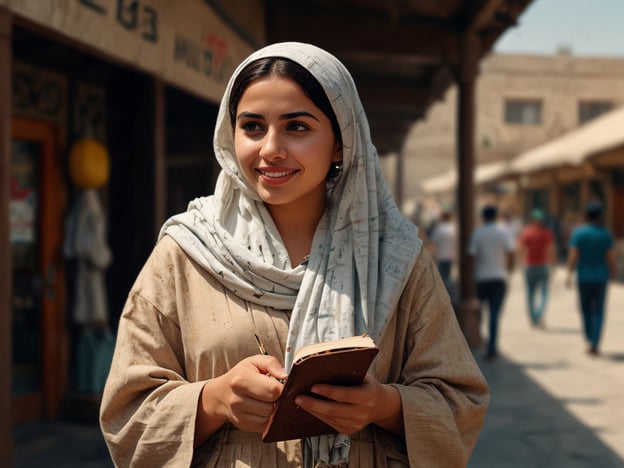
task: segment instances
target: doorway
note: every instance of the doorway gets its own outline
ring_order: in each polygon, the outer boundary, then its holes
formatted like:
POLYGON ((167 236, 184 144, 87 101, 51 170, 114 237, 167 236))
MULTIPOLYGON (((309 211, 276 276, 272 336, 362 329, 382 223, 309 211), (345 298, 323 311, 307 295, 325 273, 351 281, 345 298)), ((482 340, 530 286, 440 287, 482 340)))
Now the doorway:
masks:
POLYGON ((58 132, 53 125, 40 121, 18 118, 12 118, 10 193, 10 232, 12 283, 11 303, 12 317, 12 420, 14 424, 42 418, 55 418, 58 414, 61 396, 66 380, 64 361, 67 344, 64 320, 63 261, 61 250, 63 209, 65 201, 63 180, 58 155, 58 132))

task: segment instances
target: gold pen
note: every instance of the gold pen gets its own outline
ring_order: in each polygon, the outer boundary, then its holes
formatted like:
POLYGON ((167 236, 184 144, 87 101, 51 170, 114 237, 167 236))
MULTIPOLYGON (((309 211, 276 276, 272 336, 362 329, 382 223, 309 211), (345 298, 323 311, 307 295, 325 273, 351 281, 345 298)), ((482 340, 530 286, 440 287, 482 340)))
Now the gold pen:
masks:
POLYGON ((269 355, 269 354, 266 350, 262 342, 257 334, 254 334, 254 335, 260 351, 262 355, 269 355))
MULTIPOLYGON (((254 334, 257 343, 261 354, 265 355, 269 355, 268 351, 267 351, 258 335, 254 334)), ((274 379, 283 384, 284 384, 286 380, 284 379, 279 379, 269 373, 265 375, 274 379)))

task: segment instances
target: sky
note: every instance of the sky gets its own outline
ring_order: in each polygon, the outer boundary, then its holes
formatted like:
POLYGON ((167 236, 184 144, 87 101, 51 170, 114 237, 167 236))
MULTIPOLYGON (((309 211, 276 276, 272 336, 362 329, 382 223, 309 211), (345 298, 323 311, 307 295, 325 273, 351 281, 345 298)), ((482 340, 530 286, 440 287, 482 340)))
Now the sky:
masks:
POLYGON ((624 0, 534 0, 519 18, 517 25, 508 29, 494 46, 494 51, 500 53, 522 53, 552 55, 561 47, 569 48, 574 56, 600 56, 624 58, 624 0))

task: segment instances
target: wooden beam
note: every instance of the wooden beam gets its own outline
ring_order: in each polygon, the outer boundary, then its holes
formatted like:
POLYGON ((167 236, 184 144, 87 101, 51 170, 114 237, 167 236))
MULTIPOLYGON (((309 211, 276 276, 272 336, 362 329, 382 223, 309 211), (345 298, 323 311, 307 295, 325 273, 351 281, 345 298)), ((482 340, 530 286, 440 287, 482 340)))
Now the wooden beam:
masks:
POLYGON ((410 86, 408 84, 388 82, 382 81, 372 82, 356 79, 357 88, 362 101, 371 104, 384 104, 387 106, 392 106, 396 105, 400 107, 407 108, 413 107, 419 109, 426 105, 429 101, 430 91, 428 87, 420 86, 415 83, 410 86))
POLYGON ((470 13, 471 19, 467 29, 474 32, 478 32, 489 25, 493 20, 503 4, 504 4, 504 0, 488 0, 476 11, 471 14, 470 13))
POLYGON ((10 466, 13 459, 13 441, 11 417, 12 407, 12 365, 11 352, 12 342, 11 323, 12 319, 11 298, 12 287, 10 233, 9 214, 11 158, 11 100, 12 93, 11 86, 12 64, 11 42, 12 16, 7 10, 0 8, 0 70, 4 70, 0 75, 0 128, 0 460, 5 460, 10 466))
POLYGON ((369 122, 371 130, 371 135, 372 141, 381 157, 382 155, 393 152, 399 153, 404 143, 407 134, 411 125, 416 120, 407 118, 399 119, 396 118, 392 120, 388 119, 380 119, 375 115, 368 112, 369 116, 369 122))
POLYGON ((426 57, 443 58, 447 61, 457 62, 458 58, 459 36, 455 26, 451 23, 426 21, 405 23, 394 22, 381 18, 343 17, 319 10, 304 11, 300 9, 292 12, 270 10, 268 14, 267 36, 268 42, 287 41, 298 41, 312 43, 337 55, 344 52, 362 51, 372 53, 414 54, 426 57))

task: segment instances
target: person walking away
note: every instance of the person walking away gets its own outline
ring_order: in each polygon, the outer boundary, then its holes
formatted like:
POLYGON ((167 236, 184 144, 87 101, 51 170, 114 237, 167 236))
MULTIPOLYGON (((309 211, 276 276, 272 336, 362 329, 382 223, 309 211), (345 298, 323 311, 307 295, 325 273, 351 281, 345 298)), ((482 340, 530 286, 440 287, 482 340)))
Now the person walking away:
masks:
POLYGON ((615 278, 615 252, 612 234, 602 225, 603 205, 598 202, 591 202, 586 206, 585 215, 586 223, 579 227, 575 228, 571 234, 567 264, 566 286, 571 287, 573 272, 577 273, 577 282, 584 334, 589 346, 588 353, 592 355, 598 355, 600 338, 604 320, 604 310, 609 277, 615 278))
POLYGON ((456 235, 455 226, 452 219, 452 215, 450 211, 445 210, 441 215, 439 222, 435 225, 430 239, 433 245, 434 249, 433 253, 437 263, 438 269, 447 290, 450 290, 450 279, 452 267, 455 255, 455 249, 456 235))
POLYGON ((516 243, 521 230, 523 226, 523 222, 521 218, 515 214, 515 209, 509 208, 503 211, 500 217, 497 214, 497 219, 500 218, 500 221, 498 223, 499 227, 503 229, 512 239, 514 243, 516 243))
POLYGON ((518 240, 518 254, 524 263, 525 280, 527 291, 528 310, 531 323, 534 327, 544 328, 544 312, 547 304, 550 270, 549 265, 555 263, 554 234, 545 224, 545 216, 543 210, 535 208, 530 214, 531 222, 521 230, 518 240), (539 300, 536 302, 536 294, 539 294, 539 300))
POLYGON ((506 292, 507 274, 512 270, 514 263, 515 246, 512 237, 496 224, 497 208, 492 205, 486 205, 482 211, 482 217, 483 225, 473 232, 469 241, 468 254, 473 258, 475 270, 476 289, 477 297, 481 304, 481 311, 487 303, 489 310, 489 333, 486 360, 494 360, 497 356, 497 340, 499 316, 506 292))

